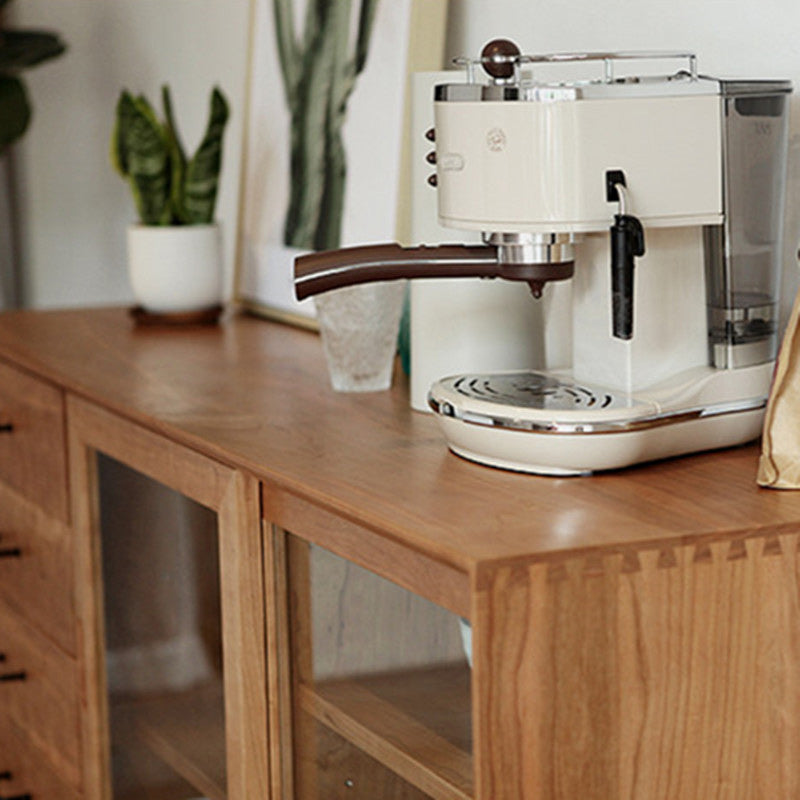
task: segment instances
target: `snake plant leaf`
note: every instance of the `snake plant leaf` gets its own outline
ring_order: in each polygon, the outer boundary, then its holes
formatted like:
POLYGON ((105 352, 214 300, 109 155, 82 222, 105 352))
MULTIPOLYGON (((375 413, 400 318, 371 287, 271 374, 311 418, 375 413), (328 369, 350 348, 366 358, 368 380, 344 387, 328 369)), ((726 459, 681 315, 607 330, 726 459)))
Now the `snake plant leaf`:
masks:
POLYGON ((33 66, 62 54, 66 48, 64 44, 57 34, 45 31, 29 30, 24 31, 10 30, 3 30, 0 34, 0 73, 11 73, 33 66))
POLYGON ((31 110, 24 85, 17 77, 0 75, 0 154, 16 140, 23 135, 29 123, 31 116, 31 110))
POLYGON ((218 190, 222 156, 223 133, 229 117, 228 103, 219 88, 215 87, 212 93, 208 122, 204 136, 197 150, 186 167, 183 204, 187 222, 194 224, 212 223, 218 190))
POLYGON ((134 113, 133 99, 128 92, 123 91, 118 99, 114 121, 114 126, 111 139, 110 160, 116 171, 124 178, 128 178, 128 159, 125 139, 122 134, 122 130, 131 123, 134 113))
POLYGON ((169 224, 171 215, 169 202, 170 184, 168 147, 165 134, 152 108, 143 96, 135 98, 127 92, 122 92, 117 105, 117 124, 112 149, 112 160, 120 172, 128 179, 141 222, 147 225, 169 224))
POLYGON ((187 161, 184 149, 181 143, 174 115, 169 87, 165 84, 162 88, 162 102, 164 110, 165 120, 164 128, 169 152, 171 173, 171 180, 170 199, 172 214, 175 222, 186 223, 190 221, 186 217, 183 200, 183 191, 187 161))

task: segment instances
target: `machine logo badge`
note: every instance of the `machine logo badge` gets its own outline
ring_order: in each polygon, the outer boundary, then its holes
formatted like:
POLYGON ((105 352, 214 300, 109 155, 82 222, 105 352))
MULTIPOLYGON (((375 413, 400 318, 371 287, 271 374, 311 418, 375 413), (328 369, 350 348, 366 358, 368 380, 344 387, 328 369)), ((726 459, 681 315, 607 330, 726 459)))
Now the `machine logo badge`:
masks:
POLYGON ((462 155, 457 153, 444 153, 439 160, 439 166, 444 171, 460 171, 464 169, 464 159, 462 155))
POLYGON ((500 128, 495 127, 489 130, 487 134, 487 143, 491 152, 499 152, 505 149, 506 143, 506 133, 500 128))

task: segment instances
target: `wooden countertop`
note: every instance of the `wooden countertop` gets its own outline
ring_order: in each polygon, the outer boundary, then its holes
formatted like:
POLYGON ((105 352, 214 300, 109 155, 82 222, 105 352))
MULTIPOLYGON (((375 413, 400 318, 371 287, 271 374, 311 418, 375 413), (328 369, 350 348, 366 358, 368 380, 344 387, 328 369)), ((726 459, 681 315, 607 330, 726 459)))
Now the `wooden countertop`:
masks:
POLYGON ((784 532, 800 525, 800 492, 765 490, 755 484, 758 451, 754 445, 708 454, 701 454, 594 476, 563 479, 514 474, 470 463, 449 453, 434 418, 409 409, 407 382, 400 376, 391 392, 341 395, 330 390, 319 339, 315 334, 246 316, 233 316, 218 327, 168 330, 136 327, 124 309, 8 312, 0 315, 0 356, 115 412, 229 464, 246 469, 269 482, 467 572, 478 563, 545 559, 559 553, 636 548, 784 532))

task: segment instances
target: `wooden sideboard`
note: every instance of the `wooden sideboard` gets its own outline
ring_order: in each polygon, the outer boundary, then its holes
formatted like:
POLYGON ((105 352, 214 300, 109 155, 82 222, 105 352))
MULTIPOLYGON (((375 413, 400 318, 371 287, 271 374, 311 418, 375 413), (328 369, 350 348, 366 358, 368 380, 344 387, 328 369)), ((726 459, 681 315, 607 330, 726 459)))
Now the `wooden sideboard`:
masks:
MULTIPOLYGON (((219 800, 359 798, 365 800, 622 800, 787 799, 800 797, 800 493, 763 490, 754 484, 758 449, 750 446, 589 477, 560 479, 511 474, 469 463, 448 453, 433 417, 410 411, 403 376, 389 392, 355 395, 331 392, 317 336, 250 317, 232 316, 216 327, 176 329, 136 328, 124 309, 7 313, 0 318, 0 796, 47 800, 210 797, 219 800), (192 503, 214 520, 213 589, 221 654, 219 683, 119 704, 110 691, 108 589, 119 587, 108 571, 108 525, 142 510, 135 502, 113 512, 100 506, 106 459, 192 503), (183 789, 116 789, 115 757, 129 745, 147 752, 177 776, 183 789), (472 668, 461 647, 462 619, 470 621, 472 668)), ((144 596, 156 591, 138 580, 144 596)))

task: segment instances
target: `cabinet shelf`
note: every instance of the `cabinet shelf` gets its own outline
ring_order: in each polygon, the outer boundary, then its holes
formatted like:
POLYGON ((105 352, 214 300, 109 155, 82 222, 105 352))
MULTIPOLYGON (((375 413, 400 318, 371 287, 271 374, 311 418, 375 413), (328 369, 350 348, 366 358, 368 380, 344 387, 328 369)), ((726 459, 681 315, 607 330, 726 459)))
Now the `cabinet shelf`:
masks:
POLYGON ((473 796, 471 717, 470 706, 470 672, 465 664, 459 664, 360 677, 299 686, 299 703, 301 708, 323 724, 436 800, 471 800, 473 796))
POLYGON ((225 738, 223 692, 221 684, 216 683, 185 692, 162 695, 130 703, 126 708, 126 716, 131 729, 146 746, 175 772, 210 800, 226 800, 225 738))

